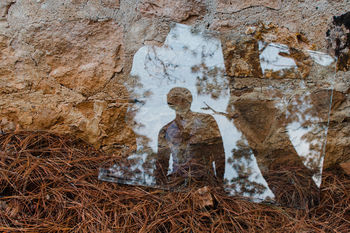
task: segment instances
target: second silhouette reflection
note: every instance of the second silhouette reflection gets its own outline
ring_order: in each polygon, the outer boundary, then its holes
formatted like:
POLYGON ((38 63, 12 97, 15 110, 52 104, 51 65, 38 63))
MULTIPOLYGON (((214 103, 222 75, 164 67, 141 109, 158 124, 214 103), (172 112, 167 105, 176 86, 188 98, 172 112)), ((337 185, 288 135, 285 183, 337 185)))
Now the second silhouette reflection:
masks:
POLYGON ((167 99, 167 103, 176 113, 175 119, 163 126, 158 135, 158 152, 155 159, 155 170, 154 174, 157 185, 164 185, 170 188, 177 188, 200 187, 208 185, 213 186, 222 186, 224 180, 225 166, 225 153, 222 138, 217 124, 214 118, 210 115, 191 111, 192 97, 191 93, 187 88, 175 87, 168 92, 167 99))

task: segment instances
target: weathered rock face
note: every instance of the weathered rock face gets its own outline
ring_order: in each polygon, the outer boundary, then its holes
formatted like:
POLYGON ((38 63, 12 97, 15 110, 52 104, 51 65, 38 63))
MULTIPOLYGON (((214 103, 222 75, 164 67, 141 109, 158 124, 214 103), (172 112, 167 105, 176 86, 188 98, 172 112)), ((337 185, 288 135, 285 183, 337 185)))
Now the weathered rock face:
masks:
POLYGON ((226 72, 229 76, 236 77, 249 77, 262 78, 263 74, 261 69, 259 56, 258 41, 253 38, 246 39, 242 38, 236 43, 232 40, 228 38, 225 38, 226 43, 223 45, 224 51, 224 56, 226 72))
POLYGON ((1 37, 1 78, 1 94, 7 98, 1 97, 1 109, 0 114, 2 118, 1 124, 3 130, 23 129, 30 130, 50 130, 62 133, 72 133, 76 134, 97 146, 103 145, 103 138, 107 138, 108 144, 120 144, 121 138, 127 136, 116 132, 124 132, 128 128, 123 125, 126 107, 121 104, 116 104, 116 99, 126 99, 126 92, 119 86, 113 85, 113 79, 117 77, 123 68, 124 60, 123 35, 122 28, 112 21, 97 22, 88 20, 79 20, 65 23, 56 22, 31 26, 19 37, 10 42, 5 36, 1 37), (98 98, 103 92, 104 98, 98 98))
POLYGON ((267 0, 249 1, 229 0, 218 0, 218 4, 217 11, 223 13, 232 13, 237 12, 250 7, 257 6, 261 6, 274 9, 279 9, 281 6, 281 1, 279 0, 267 0))
POLYGON ((166 0, 142 0, 139 6, 139 9, 142 14, 147 17, 162 17, 167 18, 176 22, 182 22, 188 20, 193 17, 197 17, 205 14, 206 8, 204 2, 199 0, 189 0, 191 1, 183 0, 176 1, 166 0))
POLYGON ((33 57, 35 64, 48 73, 48 78, 52 78, 59 84, 85 96, 90 96, 102 91, 103 89, 112 78, 123 69, 124 57, 124 49, 122 45, 123 31, 116 23, 109 21, 102 22, 80 21, 75 21, 67 23, 54 23, 43 25, 39 27, 30 27, 25 37, 15 42, 20 43, 24 43, 30 46, 34 50, 35 57, 33 57), (58 32, 57 28, 61 29, 58 32))
POLYGON ((348 107, 349 101, 348 94, 340 92, 335 92, 333 97, 333 101, 332 110, 330 118, 330 125, 328 131, 326 150, 326 154, 324 164, 324 169, 339 169, 339 164, 346 162, 350 159, 350 149, 349 151, 350 135, 349 115, 350 113, 348 107))
MULTIPOLYGON (((274 123, 266 120, 282 116, 275 108, 271 107, 271 95, 275 98, 283 98, 283 93, 275 90, 298 88, 291 80, 304 80, 311 93, 308 101, 316 103, 310 111, 321 113, 323 126, 327 124, 327 110, 330 71, 319 65, 310 51, 315 50, 326 52, 328 48, 332 49, 334 55, 338 57, 338 71, 334 88, 333 104, 327 143, 325 165, 329 167, 336 163, 347 161, 350 155, 348 148, 350 144, 349 128, 350 104, 349 92, 348 53, 349 31, 347 18, 350 7, 346 2, 334 1, 297 1, 264 1, 209 0, 173 1, 133 0, 129 1, 107 0, 66 0, 62 1, 50 0, 29 1, 21 0, 5 0, 0 2, 0 127, 1 131, 22 130, 45 130, 61 133, 68 133, 84 139, 96 146, 109 150, 126 146, 135 147, 135 135, 126 123, 127 111, 131 101, 125 84, 130 81, 129 76, 135 52, 144 45, 161 45, 167 36, 173 21, 193 25, 195 29, 209 29, 215 33, 220 32, 227 78, 230 84, 232 115, 238 112, 237 125, 244 128, 250 143, 260 150, 259 143, 266 138, 273 140, 274 132, 281 131, 289 118, 274 123), (277 44, 288 46, 289 52, 282 46, 276 57, 290 61, 284 70, 275 71, 266 63, 260 63, 262 54, 277 44), (275 91, 271 94, 269 87, 273 87, 275 91)), ((303 106, 303 101, 296 101, 296 106, 303 106)))

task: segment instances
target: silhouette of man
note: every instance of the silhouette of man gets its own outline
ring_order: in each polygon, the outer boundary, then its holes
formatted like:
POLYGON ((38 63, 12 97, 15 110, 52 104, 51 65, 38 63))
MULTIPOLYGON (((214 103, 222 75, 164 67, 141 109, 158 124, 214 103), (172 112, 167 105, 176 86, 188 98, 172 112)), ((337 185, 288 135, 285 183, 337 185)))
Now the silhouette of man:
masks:
POLYGON ((192 95, 188 89, 176 87, 170 90, 167 96, 167 100, 169 107, 176 111, 176 116, 174 120, 170 122, 161 129, 158 136, 158 151, 155 174, 157 184, 178 186, 179 185, 187 186, 192 185, 202 186, 209 185, 218 185, 223 182, 225 167, 225 154, 221 135, 215 119, 210 115, 191 111, 192 95), (170 155, 173 161, 172 167, 172 172, 169 168, 170 155))

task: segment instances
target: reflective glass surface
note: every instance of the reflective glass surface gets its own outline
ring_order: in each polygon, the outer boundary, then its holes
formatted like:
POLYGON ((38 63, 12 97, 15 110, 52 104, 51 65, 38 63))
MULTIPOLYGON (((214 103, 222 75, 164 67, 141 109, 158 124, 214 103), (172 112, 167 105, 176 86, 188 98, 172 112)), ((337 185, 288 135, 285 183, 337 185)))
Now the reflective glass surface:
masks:
POLYGON ((316 51, 291 47, 285 44, 261 38, 237 37, 200 31, 185 25, 174 24, 162 46, 145 46, 139 49, 134 56, 131 74, 126 84, 132 101, 128 109, 127 121, 136 135, 137 150, 110 166, 100 169, 99 179, 126 184, 147 186, 176 191, 189 189, 195 187, 212 186, 221 188, 229 195, 241 196, 256 201, 267 201, 299 208, 316 205, 318 201, 322 167, 332 95, 332 80, 334 73, 334 59, 329 55, 316 51))

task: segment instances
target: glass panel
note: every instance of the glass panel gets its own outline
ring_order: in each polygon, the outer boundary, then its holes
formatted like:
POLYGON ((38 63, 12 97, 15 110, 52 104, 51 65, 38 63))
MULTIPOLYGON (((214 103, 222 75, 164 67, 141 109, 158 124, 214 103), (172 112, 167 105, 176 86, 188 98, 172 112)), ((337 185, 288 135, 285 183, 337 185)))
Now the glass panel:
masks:
POLYGON ((131 99, 126 121, 131 125, 137 137, 137 150, 114 164, 100 169, 99 179, 118 183, 147 186, 173 190, 184 190, 195 187, 212 186, 223 188, 228 194, 246 197, 254 201, 266 201, 301 208, 318 204, 321 172, 332 93, 332 85, 330 81, 334 72, 334 59, 329 55, 315 51, 298 49, 263 38, 248 37, 236 38, 228 34, 224 35, 198 31, 186 25, 174 24, 162 46, 144 46, 135 54, 131 73, 127 83, 131 99))

